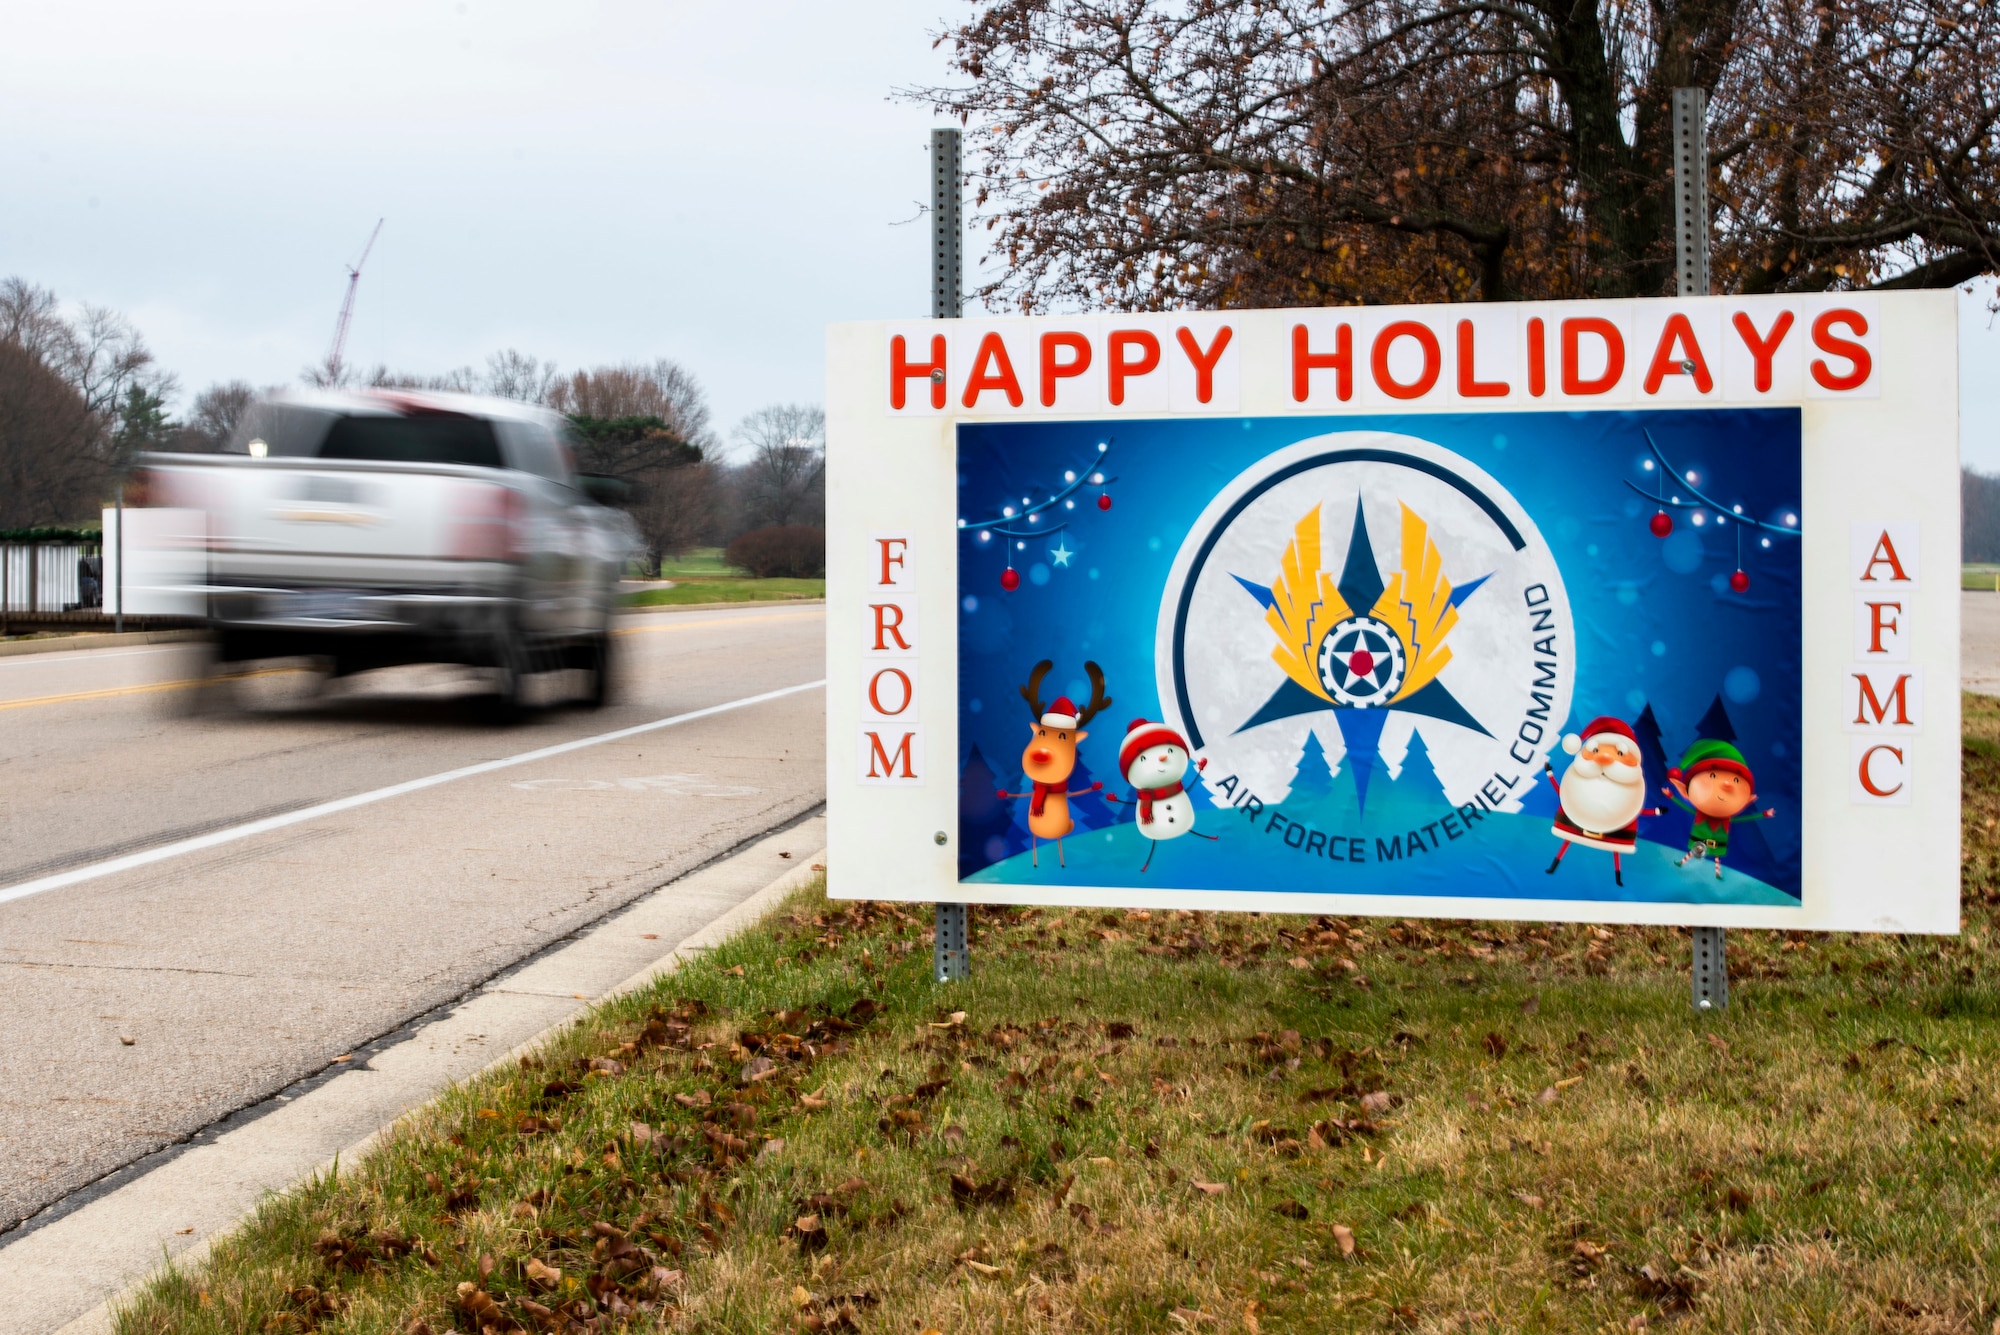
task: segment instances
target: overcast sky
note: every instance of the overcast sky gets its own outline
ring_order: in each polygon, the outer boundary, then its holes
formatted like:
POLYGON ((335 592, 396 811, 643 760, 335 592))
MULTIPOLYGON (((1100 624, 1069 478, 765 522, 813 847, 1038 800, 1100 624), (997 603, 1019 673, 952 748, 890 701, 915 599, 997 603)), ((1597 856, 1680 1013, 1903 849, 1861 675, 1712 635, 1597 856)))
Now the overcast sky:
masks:
MULTIPOLYGON (((929 34, 964 11, 958 0, 869 0, 869 4, 475 0, 71 0, 9 6, 0 54, 1 271, 128 314, 189 394, 216 380, 286 383, 326 354, 350 263, 379 216, 388 219, 362 279, 347 360, 421 373, 446 371, 509 345, 570 367, 667 355, 686 364, 708 388, 721 429, 766 403, 823 399, 823 327, 828 321, 928 314, 926 225, 897 226, 927 194, 927 110, 888 99, 893 88, 939 80, 945 65, 929 34)), ((2000 472, 2000 333, 1977 298, 1961 298, 1966 461, 2000 472)))

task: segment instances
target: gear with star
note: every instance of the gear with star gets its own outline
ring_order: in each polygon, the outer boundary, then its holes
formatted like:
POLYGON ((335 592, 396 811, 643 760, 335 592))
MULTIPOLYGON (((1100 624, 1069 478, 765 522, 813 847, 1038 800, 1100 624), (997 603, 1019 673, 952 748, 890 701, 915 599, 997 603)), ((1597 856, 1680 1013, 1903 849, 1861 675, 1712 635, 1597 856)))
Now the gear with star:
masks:
POLYGON ((1087 489, 1097 491, 1096 504, 1100 512, 1111 509, 1108 489, 1118 479, 1105 473, 1104 465, 1112 444, 1109 440, 1096 444, 1094 464, 1064 470, 1060 484, 1032 489, 1016 503, 1000 504, 997 515, 983 520, 958 519, 957 527, 972 540, 975 550, 990 549, 997 543, 1005 563, 998 580, 1005 592, 1016 592, 1022 581, 1013 561, 1033 544, 1053 539, 1054 545, 1047 548, 1050 570, 1073 568, 1072 559, 1079 553, 1061 537, 1075 519, 1079 493, 1087 489))
MULTIPOLYGON (((1411 646, 1381 615, 1378 603, 1388 586, 1373 548, 1363 508, 1357 498, 1346 555, 1336 587, 1345 608, 1374 609, 1345 615, 1319 642, 1314 669, 1320 690, 1316 693, 1288 674, 1270 698, 1235 730, 1240 732, 1283 719, 1331 709, 1351 747, 1378 736, 1387 711, 1400 711, 1457 725, 1490 736, 1441 681, 1433 678, 1406 692, 1411 646)), ((1269 611, 1277 601, 1271 588, 1235 574, 1233 580, 1269 611)), ((1487 581, 1486 574, 1453 587, 1444 601, 1454 610, 1487 581)))
POLYGON ((1403 682, 1407 661, 1401 641, 1390 627, 1373 616, 1362 615, 1340 621, 1322 640, 1317 661, 1319 679, 1336 702, 1352 708, 1377 708, 1389 702, 1403 682))

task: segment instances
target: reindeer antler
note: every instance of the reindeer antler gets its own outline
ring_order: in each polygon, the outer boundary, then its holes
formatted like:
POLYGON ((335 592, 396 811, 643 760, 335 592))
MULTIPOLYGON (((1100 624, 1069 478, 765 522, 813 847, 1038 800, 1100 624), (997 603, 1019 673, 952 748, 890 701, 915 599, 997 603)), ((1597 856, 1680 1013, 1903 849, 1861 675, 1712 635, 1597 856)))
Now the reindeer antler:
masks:
POLYGON ((1113 703, 1112 698, 1104 694, 1104 674, 1099 665, 1093 661, 1087 661, 1085 665, 1086 673, 1091 683, 1091 699, 1078 716, 1077 728, 1081 729, 1086 726, 1092 718, 1113 703))
POLYGON ((1030 708, 1032 718, 1038 723, 1045 711, 1040 699, 1039 691, 1042 681, 1053 668, 1052 660, 1045 659, 1038 663, 1032 670, 1029 682, 1019 688, 1019 692, 1030 708))

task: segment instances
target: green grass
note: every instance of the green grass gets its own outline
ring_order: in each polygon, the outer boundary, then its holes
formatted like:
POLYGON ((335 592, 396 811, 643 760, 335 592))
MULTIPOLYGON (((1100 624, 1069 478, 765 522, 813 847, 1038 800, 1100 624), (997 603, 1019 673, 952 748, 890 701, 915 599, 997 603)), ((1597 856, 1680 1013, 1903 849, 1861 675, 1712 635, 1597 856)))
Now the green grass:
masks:
POLYGON ((622 602, 627 606, 694 605, 723 602, 775 601, 825 598, 825 579, 780 578, 758 579, 724 562, 721 548, 695 548, 680 557, 663 560, 659 578, 676 582, 672 589, 653 589, 625 595, 622 602))
POLYGON ((1990 950, 2000 898, 2000 700, 1966 697, 1965 934, 1957 938, 1731 932, 1731 1008, 1704 1020, 1689 1012, 1686 934, 1675 930, 1086 910, 978 909, 970 982, 932 985, 923 908, 827 903, 816 891, 647 992, 593 1011, 527 1066, 492 1072, 412 1115, 366 1160, 267 1203, 202 1264, 161 1278, 117 1318, 123 1332, 582 1330, 554 1312, 611 1314, 594 1329, 721 1331, 1553 1331, 1988 1332, 2000 1315, 2000 978, 1990 950))
POLYGON ((646 590, 624 596, 625 606, 687 605, 722 602, 824 599, 825 579, 785 578, 698 578, 672 577, 677 580, 673 588, 646 590))
POLYGON ((674 579, 686 577, 741 577, 746 573, 725 563, 721 547, 702 547, 692 549, 680 556, 663 559, 659 578, 674 579))
POLYGON ((1961 588, 1965 590, 2000 591, 2000 565, 1984 564, 1966 564, 1961 567, 1961 588))

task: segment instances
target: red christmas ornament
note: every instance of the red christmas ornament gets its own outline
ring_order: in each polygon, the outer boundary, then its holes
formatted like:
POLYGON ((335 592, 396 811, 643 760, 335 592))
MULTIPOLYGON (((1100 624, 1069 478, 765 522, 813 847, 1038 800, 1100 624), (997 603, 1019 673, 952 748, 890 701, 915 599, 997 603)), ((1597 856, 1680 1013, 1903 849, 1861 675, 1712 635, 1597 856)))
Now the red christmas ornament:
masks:
POLYGON ((1663 510, 1656 513, 1649 521, 1649 528, 1653 535, 1659 538, 1666 538, 1673 531, 1673 519, 1663 510))
POLYGON ((1108 494, 1100 494, 1096 504, 1101 511, 1109 511, 1112 507, 1112 501, 1108 494))
POLYGON ((1740 567, 1729 577, 1729 587, 1738 594, 1744 593, 1750 585, 1749 577, 1740 567))
POLYGON ((1020 575, 1013 567, 1009 566, 1003 570, 1000 579, 1000 584, 1004 591, 1012 592, 1018 588, 1020 581, 1020 575))

